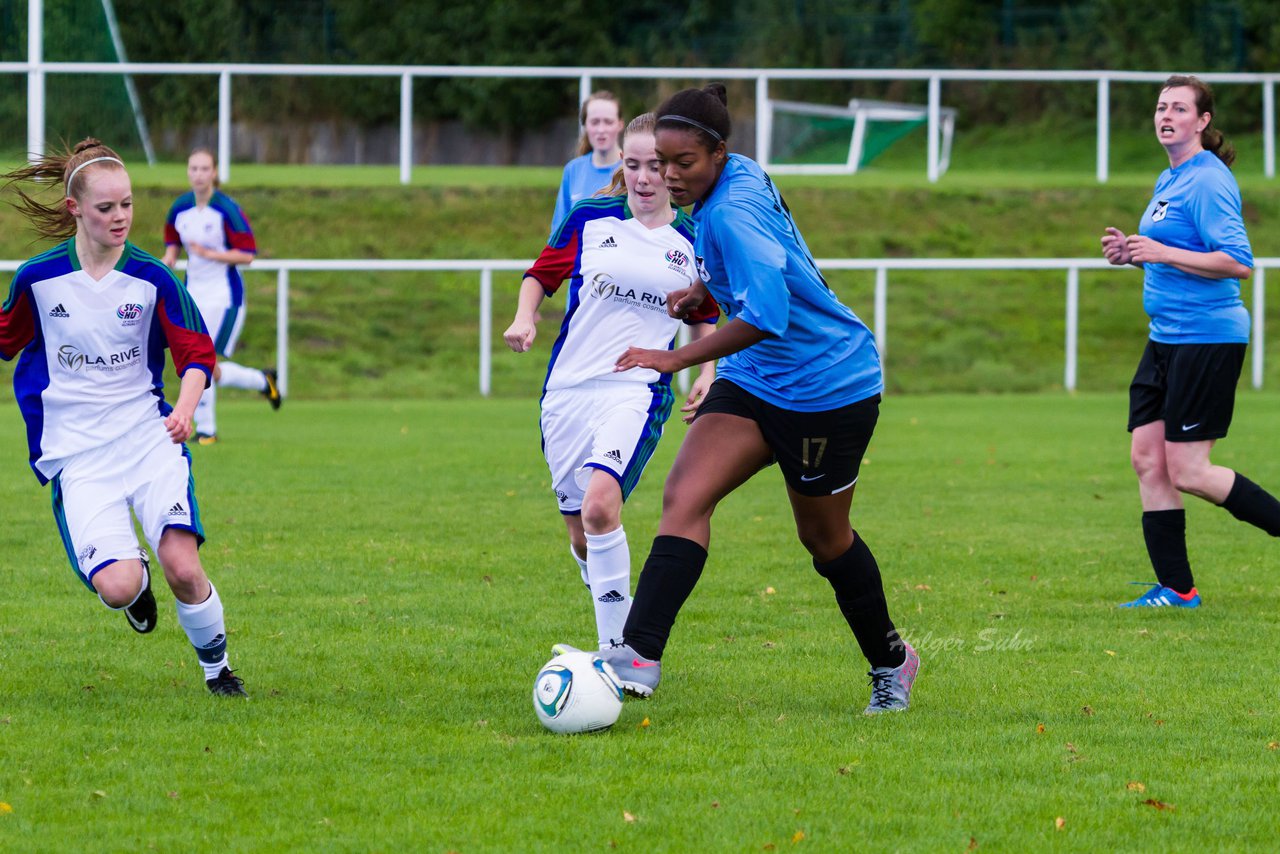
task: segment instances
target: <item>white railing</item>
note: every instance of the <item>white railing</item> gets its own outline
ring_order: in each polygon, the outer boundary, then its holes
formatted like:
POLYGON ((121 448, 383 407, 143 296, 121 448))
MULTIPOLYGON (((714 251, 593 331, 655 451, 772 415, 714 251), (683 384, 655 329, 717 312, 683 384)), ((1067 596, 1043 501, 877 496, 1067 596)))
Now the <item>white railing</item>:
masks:
MULTIPOLYGON (((873 271, 875 275, 873 307, 870 322, 884 366, 889 364, 887 304, 889 271, 989 271, 1004 270, 1065 272, 1064 389, 1074 391, 1077 386, 1077 353, 1079 330, 1079 274, 1081 270, 1137 271, 1132 267, 1116 267, 1099 258, 871 259, 815 259, 823 271, 873 271)), ((493 346, 493 272, 523 272, 530 265, 530 260, 452 260, 260 259, 246 273, 274 271, 277 277, 277 368, 281 392, 288 394, 290 277, 292 271, 411 272, 475 272, 479 274, 478 349, 478 386, 481 394, 488 397, 491 387, 491 361, 493 346)), ((1256 257, 1252 285, 1251 381, 1256 390, 1263 386, 1265 327, 1265 281, 1267 268, 1280 267, 1280 257, 1256 257)), ((0 261, 0 271, 15 271, 23 261, 0 261)))
MULTIPOLYGON (((50 74, 201 75, 217 78, 219 179, 229 182, 232 162, 232 77, 265 76, 381 77, 400 80, 399 157, 400 183, 410 184, 413 161, 413 82, 415 78, 463 78, 578 79, 580 100, 592 91, 594 79, 705 80, 750 80, 755 82, 756 158, 768 169, 771 130, 767 105, 771 81, 918 81, 927 83, 927 176, 932 183, 941 176, 942 82, 1092 82, 1096 87, 1096 179, 1106 183, 1109 174, 1110 92, 1111 83, 1163 83, 1168 72, 1080 70, 1033 71, 1025 70, 923 69, 785 69, 498 66, 375 65, 327 65, 230 63, 44 62, 39 22, 33 16, 28 37, 28 62, 0 62, 0 72, 27 75, 28 113, 27 151, 37 153, 45 150, 45 76, 50 74)), ((1265 176, 1275 178, 1275 89, 1280 73, 1202 73, 1197 76, 1213 84, 1243 84, 1260 86, 1265 176)))

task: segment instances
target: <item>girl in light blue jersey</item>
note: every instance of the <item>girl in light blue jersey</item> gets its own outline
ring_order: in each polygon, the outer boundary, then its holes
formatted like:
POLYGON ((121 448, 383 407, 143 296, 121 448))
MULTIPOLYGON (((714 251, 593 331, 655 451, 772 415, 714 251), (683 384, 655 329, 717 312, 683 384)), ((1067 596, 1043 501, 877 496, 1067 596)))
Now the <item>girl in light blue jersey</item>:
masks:
POLYGON ((581 132, 577 157, 567 163, 564 169, 551 225, 553 233, 574 205, 609 186, 621 159, 619 139, 624 127, 619 99, 610 92, 602 90, 592 93, 582 105, 580 111, 581 132))
POLYGON ((1139 480, 1144 538, 1157 580, 1146 593, 1122 607, 1197 607, 1200 602, 1187 555, 1183 492, 1208 500, 1274 536, 1280 536, 1280 502, 1245 476, 1209 461, 1214 441, 1227 435, 1249 334, 1249 315, 1240 298, 1240 280, 1252 274, 1253 258, 1242 216, 1239 188, 1229 168, 1235 156, 1232 148, 1212 125, 1214 106, 1210 87, 1193 76, 1172 76, 1163 85, 1154 114, 1155 135, 1168 154, 1170 167, 1157 178, 1154 194, 1133 236, 1108 226, 1102 239, 1103 254, 1113 265, 1136 264, 1144 270, 1144 306, 1150 318, 1150 337, 1130 388, 1131 460, 1139 480))
POLYGON ((871 332, 828 288, 776 187, 754 161, 727 151, 730 121, 722 84, 679 92, 659 107, 655 145, 666 185, 675 204, 694 205, 696 262, 700 281, 668 304, 678 317, 713 296, 729 321, 712 335, 673 351, 631 348, 618 360, 616 369, 653 368, 666 373, 718 358, 718 377, 689 430, 667 480, 659 533, 640 577, 621 646, 603 653, 631 693, 646 697, 658 683, 661 658, 676 616, 696 583, 706 559, 712 515, 719 501, 774 461, 780 465, 802 545, 811 553, 815 569, 831 582, 839 606, 871 668, 872 696, 867 713, 906 709, 920 659, 890 620, 877 562, 862 538, 850 527, 849 512, 860 463, 875 426, 882 387, 880 364, 871 332))

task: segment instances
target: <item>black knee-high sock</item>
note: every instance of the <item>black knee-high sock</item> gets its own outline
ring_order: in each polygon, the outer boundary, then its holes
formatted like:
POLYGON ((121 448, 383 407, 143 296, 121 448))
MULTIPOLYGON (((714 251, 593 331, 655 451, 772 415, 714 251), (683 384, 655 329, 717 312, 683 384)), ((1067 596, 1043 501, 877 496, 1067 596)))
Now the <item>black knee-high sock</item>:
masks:
POLYGON ((889 615, 878 565, 873 555, 861 537, 855 531, 853 544, 844 554, 832 561, 824 563, 814 560, 813 564, 817 572, 828 580, 834 589, 838 606, 853 632, 864 655, 872 667, 898 667, 905 659, 905 648, 889 615))
POLYGON ((1173 509, 1157 511, 1144 511, 1142 518, 1143 533, 1150 560, 1158 580, 1162 585, 1185 595, 1195 587, 1186 547, 1185 509, 1173 509))
POLYGON ((1258 485, 1236 471, 1233 485, 1227 497, 1220 505, 1236 518, 1253 525, 1273 536, 1280 536, 1280 501, 1258 485))
POLYGON ((625 641, 642 656, 660 661, 678 613, 698 581, 707 557, 707 551, 694 541, 675 536, 659 535, 654 540, 652 548, 639 577, 633 601, 623 632, 625 641))

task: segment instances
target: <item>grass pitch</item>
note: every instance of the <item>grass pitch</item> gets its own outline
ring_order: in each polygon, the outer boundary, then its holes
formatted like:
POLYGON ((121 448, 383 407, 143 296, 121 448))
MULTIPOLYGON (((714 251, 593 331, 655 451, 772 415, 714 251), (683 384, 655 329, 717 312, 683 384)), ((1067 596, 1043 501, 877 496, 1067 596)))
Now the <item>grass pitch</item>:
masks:
MULTIPOLYGON (((1139 590, 1124 583, 1148 578, 1120 395, 889 396, 854 504, 854 523, 879 556, 893 615, 924 658, 910 712, 865 720, 865 662, 795 537, 777 470, 764 471, 719 509, 707 572, 678 621, 655 698, 628 702, 616 727, 602 735, 563 737, 542 731, 531 709, 532 680, 553 642, 592 638, 591 616, 538 453, 535 401, 294 402, 273 414, 257 400, 220 400, 222 444, 193 450, 198 493, 210 539, 202 555, 227 607, 231 655, 253 697, 248 703, 209 698, 162 584, 160 629, 137 637, 75 581, 56 538, 47 501, 25 467, 20 421, 10 397, 0 407, 0 491, 6 516, 0 541, 0 849, 12 851, 123 850, 719 851, 1264 849, 1273 845, 1280 739, 1272 655, 1279 641, 1275 542, 1201 502, 1188 505, 1191 554, 1206 605, 1197 612, 1132 612, 1113 607, 1139 590)), ((1215 456, 1274 489, 1280 481, 1270 439, 1280 428, 1280 395, 1242 393, 1234 432, 1215 456)), ((637 570, 656 525, 662 481, 684 428, 674 424, 624 516, 637 570)))

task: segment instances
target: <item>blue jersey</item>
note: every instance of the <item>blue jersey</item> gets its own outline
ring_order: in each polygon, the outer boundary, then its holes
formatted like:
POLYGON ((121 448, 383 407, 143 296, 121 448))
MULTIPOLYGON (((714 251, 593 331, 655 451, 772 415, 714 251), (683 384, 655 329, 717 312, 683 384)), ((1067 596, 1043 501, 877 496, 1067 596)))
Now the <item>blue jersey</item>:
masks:
POLYGON ((558 194, 551 227, 552 234, 572 207, 579 202, 592 197, 600 190, 610 185, 614 174, 620 166, 620 160, 605 167, 597 167, 592 163, 593 151, 569 161, 564 168, 561 184, 558 194))
MULTIPOLYGON (((1241 264, 1253 267, 1253 255, 1242 218, 1240 190, 1229 168, 1213 153, 1205 150, 1175 168, 1166 169, 1157 179, 1154 195, 1141 220, 1138 233, 1166 245, 1196 252, 1222 251, 1241 264)), ((1250 327, 1249 315, 1240 298, 1240 281, 1235 278, 1209 278, 1180 270, 1169 264, 1145 263, 1144 268, 1144 307, 1150 318, 1150 339, 1167 344, 1211 343, 1248 343, 1250 327)))
POLYGON ((728 320, 739 318, 769 335, 763 341, 718 360, 717 373, 774 405, 794 411, 827 411, 880 394, 883 388, 879 356, 870 330, 827 286, 776 187, 754 160, 732 153, 710 195, 693 210, 698 229, 694 246, 699 274, 728 320))

